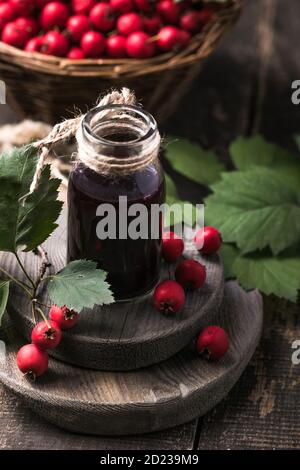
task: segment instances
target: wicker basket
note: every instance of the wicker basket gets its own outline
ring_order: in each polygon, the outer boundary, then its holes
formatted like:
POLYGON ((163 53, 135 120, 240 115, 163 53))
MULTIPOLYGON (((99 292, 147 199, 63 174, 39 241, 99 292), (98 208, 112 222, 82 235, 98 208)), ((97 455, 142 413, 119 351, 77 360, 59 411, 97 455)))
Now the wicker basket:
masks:
POLYGON ((187 48, 177 54, 169 53, 145 60, 124 59, 114 60, 107 59, 74 61, 35 53, 26 53, 20 50, 0 42, 0 78, 6 82, 9 103, 23 116, 30 117, 52 123, 59 121, 64 117, 69 117, 79 110, 84 111, 95 103, 100 93, 112 87, 127 86, 135 91, 138 99, 156 118, 160 122, 173 112, 176 108, 177 103, 197 74, 202 60, 210 54, 226 31, 232 26, 237 18, 244 0, 230 0, 216 10, 211 20, 201 33, 193 37, 187 48))

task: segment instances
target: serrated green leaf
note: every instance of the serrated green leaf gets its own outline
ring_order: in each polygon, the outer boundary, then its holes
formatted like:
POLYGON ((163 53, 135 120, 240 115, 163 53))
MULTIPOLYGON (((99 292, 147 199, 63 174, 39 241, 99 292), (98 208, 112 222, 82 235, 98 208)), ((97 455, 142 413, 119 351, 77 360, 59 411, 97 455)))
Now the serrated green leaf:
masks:
POLYGON ((171 140, 166 147, 165 155, 168 160, 174 169, 195 182, 205 185, 209 185, 218 180, 222 171, 224 170, 224 166, 218 160, 216 154, 212 151, 204 150, 198 145, 190 142, 184 139, 171 140))
POLYGON ((111 304, 114 300, 109 284, 105 281, 107 273, 97 268, 97 263, 87 260, 77 260, 71 262, 59 272, 51 277, 48 286, 48 292, 49 296, 54 303, 58 305, 67 305, 69 308, 79 312, 84 308, 91 308, 95 305, 111 304))
POLYGON ((30 251, 45 241, 57 226, 56 221, 62 208, 63 203, 57 200, 58 194, 58 189, 60 185, 60 179, 51 178, 50 166, 46 165, 43 169, 38 185, 37 189, 26 199, 26 203, 20 207, 18 222, 18 227, 16 239, 16 245, 19 247, 25 247, 23 251, 30 251))
POLYGON ((10 281, 6 280, 2 280, 1 282, 0 280, 0 325, 1 327, 2 318, 4 314, 6 309, 9 292, 9 287, 10 281))
POLYGON ((300 286, 300 255, 281 255, 274 257, 268 252, 258 253, 246 256, 238 256, 233 264, 233 269, 238 281, 244 288, 249 289, 257 288, 263 293, 267 295, 274 294, 279 297, 282 297, 294 302, 297 302, 298 293, 300 286))
POLYGON ((294 247, 275 257, 271 253, 268 249, 261 252, 257 252, 247 255, 242 255, 235 245, 223 244, 220 254, 224 265, 226 279, 237 279, 241 286, 248 290, 257 289, 262 293, 268 295, 273 294, 279 297, 285 298, 296 303, 300 286, 300 256, 299 251, 294 247))
POLYGON ((33 249, 44 241, 56 227, 55 221, 58 217, 63 203, 57 201, 59 180, 50 179, 50 170, 48 165, 44 167, 38 186, 35 192, 22 201, 21 198, 29 192, 30 185, 32 181, 36 166, 37 160, 37 151, 31 145, 14 150, 11 154, 3 154, 0 159, 0 250, 15 252, 19 249, 27 251, 33 249))
POLYGON ((283 178, 285 182, 292 186, 296 191, 300 193, 299 183, 300 179, 300 159, 299 155, 267 141, 261 135, 248 138, 240 137, 233 141, 229 150, 231 157, 237 169, 243 171, 253 167, 254 166, 261 166, 277 170, 278 176, 283 178))
POLYGON ((283 182, 283 179, 278 176, 276 171, 261 167, 254 167, 246 171, 239 171, 223 173, 221 181, 212 185, 213 194, 206 199, 205 216, 207 223, 218 227, 225 242, 236 243, 243 254, 257 250, 261 250, 267 246, 271 247, 273 253, 277 254, 300 239, 300 212, 299 197, 295 190, 283 182))

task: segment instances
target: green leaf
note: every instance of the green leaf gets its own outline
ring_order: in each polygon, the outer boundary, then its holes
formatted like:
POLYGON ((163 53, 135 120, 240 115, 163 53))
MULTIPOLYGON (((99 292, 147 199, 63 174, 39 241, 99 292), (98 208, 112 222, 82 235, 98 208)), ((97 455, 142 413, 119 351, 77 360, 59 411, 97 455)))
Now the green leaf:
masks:
POLYGON ((168 143, 166 147, 166 157, 175 170, 192 180, 203 185, 209 185, 218 180, 221 172, 224 170, 224 166, 219 162, 217 157, 214 152, 202 149, 199 145, 190 142, 184 139, 180 139, 176 140, 173 140, 168 143))
POLYGON ((268 249, 261 252, 256 252, 249 255, 242 255, 235 245, 223 244, 220 254, 224 265, 226 279, 236 279, 246 290, 257 289, 267 295, 273 294, 279 297, 285 298, 296 303, 300 286, 300 258, 299 251, 294 247, 275 257, 271 253, 268 249))
POLYGON ((9 292, 9 287, 10 281, 6 280, 2 280, 1 282, 0 280, 0 325, 1 327, 2 318, 5 312, 8 298, 9 292))
POLYGON ((237 169, 243 171, 253 167, 254 166, 261 166, 277 170, 278 176, 283 177, 284 181, 292 186, 300 193, 299 185, 300 177, 300 158, 298 154, 288 151, 277 145, 267 141, 261 136, 247 138, 239 137, 231 144, 229 149, 231 157, 237 169))
POLYGON ((58 191, 57 191, 60 181, 56 179, 50 179, 50 169, 47 164, 44 168, 38 186, 35 192, 22 201, 21 198, 28 193, 34 174, 37 162, 37 151, 31 145, 14 150, 11 154, 3 154, 0 159, 0 250, 15 252, 19 249, 27 251, 33 249, 44 241, 56 227, 55 221, 58 217, 62 206, 61 202, 57 201, 58 191))
POLYGON ((249 289, 257 288, 263 293, 267 295, 274 294, 279 297, 282 297, 294 302, 297 302, 298 292, 300 288, 300 256, 282 254, 277 257, 273 257, 270 253, 267 252, 263 253, 256 253, 249 256, 238 256, 233 265, 233 269, 239 282, 244 288, 249 289))
POLYGON ((18 221, 18 227, 16 239, 16 243, 17 247, 24 247, 24 251, 30 251, 45 241, 58 225, 55 222, 59 216, 63 203, 57 200, 58 195, 58 191, 61 181, 58 179, 51 178, 50 166, 45 164, 37 188, 31 195, 27 197, 25 205, 20 207, 18 221))
POLYGON ((278 177, 277 171, 261 167, 254 167, 246 171, 239 171, 223 173, 221 181, 212 185, 214 193, 206 199, 205 215, 206 223, 218 227, 225 242, 235 242, 244 254, 270 246, 273 253, 277 254, 300 239, 300 213, 299 196, 295 190, 278 177))
POLYGON ((105 281, 107 273, 97 268, 96 262, 85 260, 79 260, 71 262, 59 272, 51 277, 48 286, 48 294, 52 301, 58 305, 67 305, 69 308, 79 312, 84 308, 91 308, 95 305, 111 304, 114 300, 109 284, 105 281))

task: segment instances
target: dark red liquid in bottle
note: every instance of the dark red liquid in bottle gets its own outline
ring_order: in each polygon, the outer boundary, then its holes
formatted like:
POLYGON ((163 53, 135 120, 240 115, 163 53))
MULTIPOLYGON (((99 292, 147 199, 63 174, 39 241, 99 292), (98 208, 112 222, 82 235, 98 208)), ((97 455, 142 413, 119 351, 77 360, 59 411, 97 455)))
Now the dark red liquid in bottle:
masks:
MULTIPOLYGON (((152 290, 159 279, 160 271, 160 261, 161 239, 154 239, 150 237, 150 230, 148 239, 120 239, 117 232, 117 239, 98 239, 96 229, 100 217, 95 214, 99 204, 110 203, 116 208, 116 226, 119 227, 119 196, 127 196, 128 209, 132 204, 140 203, 151 209, 151 204, 163 204, 165 197, 165 183, 161 172, 156 169, 155 165, 151 165, 140 171, 119 178, 103 176, 80 164, 71 173, 69 182, 68 197, 69 205, 68 228, 68 261, 79 259, 87 259, 96 261, 99 268, 108 272, 108 279, 116 300, 122 300, 141 296, 152 290)), ((151 215, 149 210, 149 228, 151 220, 151 215)), ((128 223, 132 220, 128 216, 128 223)))

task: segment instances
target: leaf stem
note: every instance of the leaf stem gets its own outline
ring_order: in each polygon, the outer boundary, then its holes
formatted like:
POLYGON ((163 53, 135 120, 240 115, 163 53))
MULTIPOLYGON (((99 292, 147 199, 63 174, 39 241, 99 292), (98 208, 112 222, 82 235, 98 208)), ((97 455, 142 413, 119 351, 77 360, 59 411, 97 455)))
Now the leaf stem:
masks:
POLYGON ((32 315, 34 324, 36 324, 37 323, 36 314, 34 302, 32 302, 31 305, 32 311, 32 315))
POLYGON ((18 252, 14 252, 14 254, 23 272, 30 283, 33 289, 35 289, 35 285, 33 281, 28 274, 24 266, 17 253, 18 252))
POLYGON ((20 281, 10 274, 4 269, 0 267, 0 271, 2 272, 10 279, 22 288, 31 298, 32 295, 32 291, 31 293, 29 289, 32 287, 30 287, 26 284, 21 281, 20 281))
POLYGON ((51 329, 51 326, 47 318, 42 310, 43 309, 38 308, 40 307, 35 306, 35 308, 39 313, 47 325, 49 329, 50 327, 51 329))

